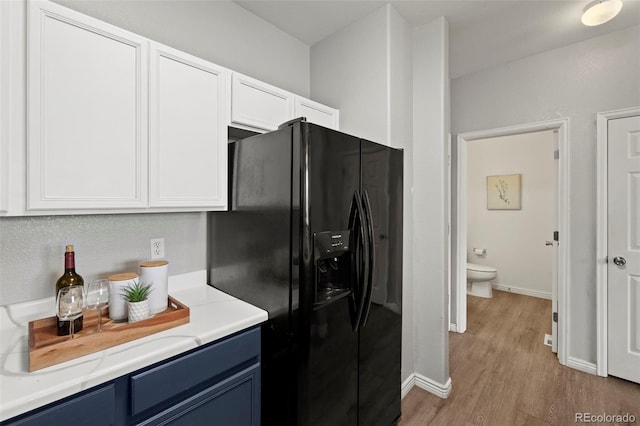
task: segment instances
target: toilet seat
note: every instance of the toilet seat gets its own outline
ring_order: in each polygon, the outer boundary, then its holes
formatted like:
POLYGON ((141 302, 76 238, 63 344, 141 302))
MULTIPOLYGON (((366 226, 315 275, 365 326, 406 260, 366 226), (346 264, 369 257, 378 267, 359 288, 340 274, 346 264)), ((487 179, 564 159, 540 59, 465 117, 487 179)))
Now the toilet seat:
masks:
POLYGON ((467 270, 475 271, 480 272, 497 272, 496 268, 488 266, 471 263, 467 263, 467 270))

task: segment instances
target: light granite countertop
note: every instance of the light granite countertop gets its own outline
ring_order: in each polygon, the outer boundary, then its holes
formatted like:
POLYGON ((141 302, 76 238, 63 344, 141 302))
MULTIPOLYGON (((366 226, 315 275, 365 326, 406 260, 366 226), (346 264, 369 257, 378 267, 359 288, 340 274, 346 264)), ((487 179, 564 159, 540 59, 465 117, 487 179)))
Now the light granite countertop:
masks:
POLYGON ((0 422, 110 380, 261 323, 267 320, 267 312, 226 294, 206 284, 206 270, 169 277, 169 294, 190 308, 190 323, 170 329, 101 351, 30 373, 28 369, 28 325, 29 321, 54 315, 54 299, 50 298, 0 307, 0 422))

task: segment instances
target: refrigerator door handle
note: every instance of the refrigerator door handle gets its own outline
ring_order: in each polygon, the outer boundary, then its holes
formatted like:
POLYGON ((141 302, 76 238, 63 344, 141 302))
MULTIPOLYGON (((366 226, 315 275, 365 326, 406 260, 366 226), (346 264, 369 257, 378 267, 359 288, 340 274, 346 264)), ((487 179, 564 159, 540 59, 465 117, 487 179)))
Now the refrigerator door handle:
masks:
POLYGON ((364 212, 366 220, 366 226, 368 245, 368 255, 366 263, 367 271, 367 281, 366 286, 367 290, 365 295, 364 308, 360 327, 364 327, 367 321, 370 309, 373 290, 373 279, 375 263, 375 256, 374 227, 371 207, 367 191, 363 189, 362 196, 362 203, 364 208, 364 212))
POLYGON ((368 270, 369 248, 368 233, 365 221, 365 214, 360 193, 357 190, 354 194, 349 222, 349 227, 355 236, 354 247, 354 263, 356 282, 354 283, 356 287, 352 293, 354 296, 352 310, 352 327, 354 332, 358 331, 365 306, 367 290, 366 286, 368 281, 368 270), (359 254, 361 249, 361 256, 359 254))
POLYGON ((349 299, 349 304, 350 316, 352 323, 352 328, 354 332, 358 330, 360 317, 358 314, 358 303, 360 298, 361 290, 360 280, 361 272, 360 265, 357 264, 358 258, 360 239, 359 231, 357 228, 360 222, 360 218, 357 203, 358 194, 356 190, 353 196, 351 204, 348 225, 352 237, 350 244, 352 248, 351 262, 352 274, 351 273, 352 289, 349 299))

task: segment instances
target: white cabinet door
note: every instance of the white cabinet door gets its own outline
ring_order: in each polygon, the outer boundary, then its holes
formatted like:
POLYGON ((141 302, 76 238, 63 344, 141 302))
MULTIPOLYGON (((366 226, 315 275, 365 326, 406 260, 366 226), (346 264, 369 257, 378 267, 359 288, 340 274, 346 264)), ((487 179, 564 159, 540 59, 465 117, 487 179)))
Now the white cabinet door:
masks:
POLYGON ((149 153, 150 183, 150 207, 203 207, 209 209, 226 209, 227 169, 226 79, 227 71, 221 67, 168 47, 152 43, 151 51, 150 104, 150 138, 149 153))
POLYGON ((49 2, 29 2, 28 65, 29 100, 28 115, 29 122, 28 151, 28 209, 88 209, 145 207, 147 203, 147 40, 113 26, 49 2))
POLYGON ((274 130, 281 124, 293 118, 293 101, 294 95, 283 90, 240 74, 234 73, 232 79, 231 108, 231 123, 246 126, 255 130, 269 131, 274 130))
POLYGON ((9 122, 8 107, 9 93, 8 76, 9 66, 8 68, 9 48, 8 41, 10 36, 8 29, 10 22, 8 18, 8 6, 6 1, 0 4, 0 213, 5 213, 8 209, 9 174, 8 169, 9 142, 8 129, 9 122))
POLYGON ((296 117, 306 117, 307 121, 316 124, 339 131, 339 111, 314 101, 297 96, 296 95, 294 115, 296 117))

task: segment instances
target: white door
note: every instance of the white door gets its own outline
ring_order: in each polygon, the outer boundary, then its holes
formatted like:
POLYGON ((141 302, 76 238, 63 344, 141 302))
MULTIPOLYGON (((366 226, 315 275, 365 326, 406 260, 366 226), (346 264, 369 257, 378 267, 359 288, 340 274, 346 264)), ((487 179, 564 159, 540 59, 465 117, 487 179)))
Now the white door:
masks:
POLYGON ((224 68, 168 47, 153 42, 151 49, 149 156, 149 202, 151 207, 202 207, 206 209, 225 209, 227 197, 227 143, 226 102, 225 91, 227 74, 224 68))
POLYGON ((608 373, 615 376, 640 383, 640 116, 608 120, 608 273, 608 373))
POLYGON ((0 26, 2 33, 0 37, 0 76, 0 212, 6 212, 8 207, 8 183, 9 177, 7 163, 9 141, 7 129, 8 125, 8 112, 7 107, 8 103, 5 99, 9 98, 8 73, 8 59, 7 61, 9 46, 8 39, 10 35, 8 28, 9 24, 8 15, 8 6, 3 3, 0 4, 0 26))
POLYGON ((90 209, 147 207, 147 40, 134 34, 50 2, 29 2, 28 113, 29 124, 28 141, 28 209, 90 209))
POLYGON ((234 73, 232 77, 231 100, 231 122, 237 125, 246 126, 252 130, 263 131, 269 131, 276 130, 279 125, 293 118, 294 96, 290 93, 278 88, 240 74, 234 73))
POLYGON ((297 96, 295 100, 294 113, 294 117, 305 117, 308 122, 320 125, 332 129, 339 130, 339 111, 316 102, 297 96))

